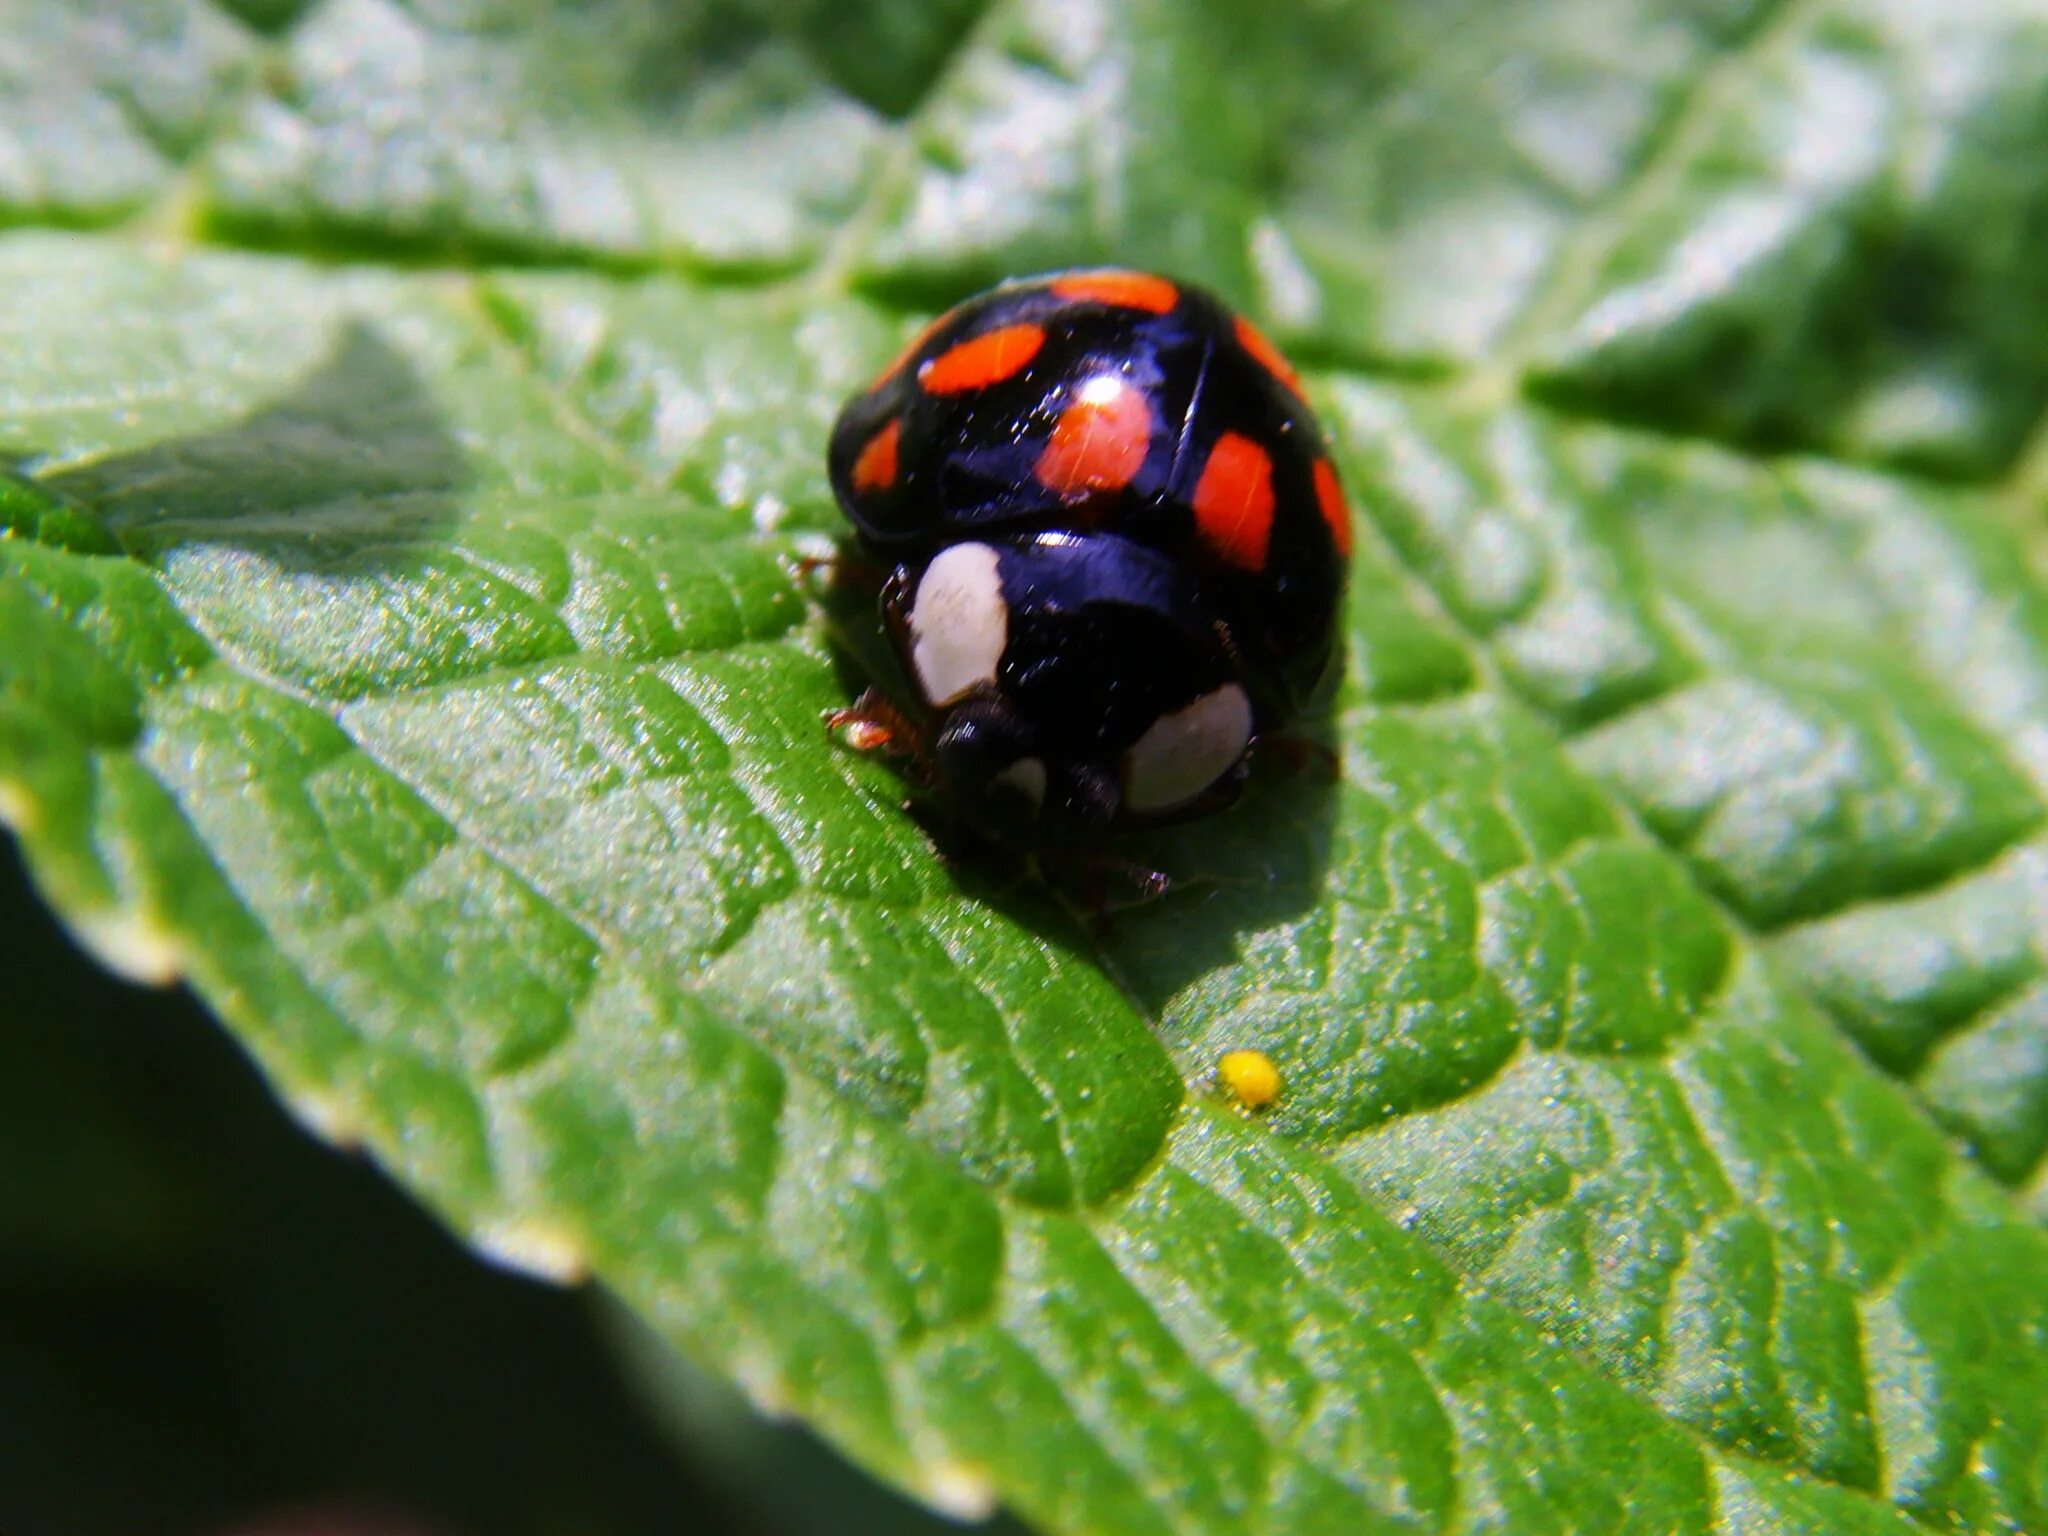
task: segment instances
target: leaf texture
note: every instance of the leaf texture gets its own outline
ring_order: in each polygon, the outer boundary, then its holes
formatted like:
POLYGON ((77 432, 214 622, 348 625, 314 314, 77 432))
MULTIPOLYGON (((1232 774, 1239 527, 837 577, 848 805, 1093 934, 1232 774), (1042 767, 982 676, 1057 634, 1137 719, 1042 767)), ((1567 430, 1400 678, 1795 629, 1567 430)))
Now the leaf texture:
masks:
POLYGON ((0 805, 56 909, 118 970, 191 978, 308 1121, 375 1156, 483 1250, 548 1273, 601 1276, 676 1344, 943 1508, 1009 1504, 1047 1531, 1994 1531, 2048 1526, 2048 621, 2038 571, 2039 262, 2048 96, 2038 8, 1576 1, 1549 7, 1051 3, 846 7, 124 4, 19 0, 18 86, 0 95, 0 352, 0 805), (1267 764, 1238 812, 1137 846, 1182 885, 1103 936, 1029 883, 937 858, 886 769, 833 749, 818 723, 854 678, 795 561, 838 528, 821 465, 831 413, 931 308, 1009 270, 1102 259, 1164 265, 1215 284, 1295 344, 1360 508, 1334 784, 1267 764), (1270 1117, 1242 1119, 1208 1089, 1214 1058, 1242 1046, 1272 1055, 1287 1087, 1270 1117))

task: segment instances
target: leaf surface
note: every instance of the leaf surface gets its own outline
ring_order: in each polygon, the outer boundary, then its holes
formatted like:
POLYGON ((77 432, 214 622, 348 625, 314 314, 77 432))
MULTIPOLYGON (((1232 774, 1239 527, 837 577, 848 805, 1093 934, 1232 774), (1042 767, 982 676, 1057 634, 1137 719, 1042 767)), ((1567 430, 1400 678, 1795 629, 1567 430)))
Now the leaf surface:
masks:
POLYGON ((2048 1525, 2048 843, 2048 618, 2038 578, 2039 267, 2016 242, 2042 219, 2048 25, 2032 7, 1571 3, 1540 8, 1039 3, 870 7, 102 4, 21 0, 20 88, 0 97, 0 453, 0 803, 54 906, 119 970, 191 977, 305 1118, 374 1154, 484 1250, 549 1273, 599 1275, 681 1348, 944 1508, 1008 1503, 1047 1530, 1985 1531, 2048 1525), (1008 270, 1101 259, 1164 265, 1212 283, 1291 340, 1360 511, 1334 784, 1267 764, 1238 812, 1134 846, 1182 885, 1104 936, 1029 884, 936 857, 887 769, 834 749, 819 724, 855 679, 795 561, 839 528, 821 468, 831 414, 934 306, 1008 270), (1244 1046, 1280 1063, 1282 1103, 1249 1121, 1212 1094, 1213 1060, 1244 1046))

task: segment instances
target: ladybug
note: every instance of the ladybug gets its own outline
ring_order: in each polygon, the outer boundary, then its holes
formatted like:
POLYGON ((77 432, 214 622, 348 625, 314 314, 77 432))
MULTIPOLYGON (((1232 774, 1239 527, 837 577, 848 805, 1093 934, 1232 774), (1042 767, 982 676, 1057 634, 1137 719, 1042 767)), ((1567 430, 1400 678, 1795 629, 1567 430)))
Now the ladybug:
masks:
POLYGON ((898 705, 873 691, 832 718, 854 746, 914 751, 972 827, 1010 844, 1071 843, 1126 826, 1182 819, 1224 808, 1238 797, 1253 746, 1315 700, 1334 674, 1337 617, 1351 547, 1348 508, 1323 435, 1292 368, 1260 332, 1204 290, 1144 272, 1082 269, 1006 283, 943 314, 840 412, 828 446, 831 485, 879 579, 881 617, 911 694, 898 705))

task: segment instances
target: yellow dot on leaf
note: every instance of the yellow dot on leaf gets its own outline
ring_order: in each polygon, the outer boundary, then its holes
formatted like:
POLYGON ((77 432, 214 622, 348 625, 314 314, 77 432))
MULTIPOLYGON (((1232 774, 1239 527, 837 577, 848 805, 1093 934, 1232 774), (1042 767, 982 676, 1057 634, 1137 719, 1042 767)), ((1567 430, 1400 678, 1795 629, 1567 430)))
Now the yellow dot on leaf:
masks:
POLYGON ((1218 1060, 1216 1071, 1218 1081, 1242 1108, 1260 1110, 1270 1106, 1279 1098, 1283 1085, 1282 1074, 1269 1056, 1257 1050, 1243 1049, 1227 1052, 1218 1060))

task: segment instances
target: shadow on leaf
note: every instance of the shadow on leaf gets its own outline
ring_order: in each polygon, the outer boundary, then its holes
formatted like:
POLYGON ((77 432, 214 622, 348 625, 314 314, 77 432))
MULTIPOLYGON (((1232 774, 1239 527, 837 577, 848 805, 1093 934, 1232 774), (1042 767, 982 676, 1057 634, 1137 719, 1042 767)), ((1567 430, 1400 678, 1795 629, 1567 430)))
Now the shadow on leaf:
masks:
MULTIPOLYGON (((1336 758, 1297 764, 1270 748, 1255 757, 1251 781, 1240 804, 1215 817, 1142 835, 1130 842, 1129 856, 1173 875, 1176 887, 1158 901, 1130 911, 1103 939, 1104 952, 1124 987, 1154 1020, 1162 1019, 1172 999, 1198 978, 1244 961, 1246 937, 1300 921, 1324 902, 1338 795, 1336 758)), ((1321 748, 1332 749, 1328 736, 1314 730, 1306 736, 1321 748)))
POLYGON ((445 533, 473 477, 467 459, 411 364, 370 326, 354 320, 339 329, 326 355, 281 396, 227 426, 95 460, 41 477, 43 487, 91 511, 130 551, 147 556, 183 544, 224 543, 258 550, 281 566, 304 570, 359 569, 366 558, 427 542, 445 533))
POLYGON ((127 554, 151 566, 182 615, 235 667, 330 701, 381 691, 444 684, 500 667, 533 663, 574 651, 575 639, 552 605, 473 556, 463 543, 476 502, 471 464, 447 426, 435 398, 406 358, 367 324, 337 328, 323 359, 268 403, 228 425, 45 473, 38 484, 83 513, 127 554))

